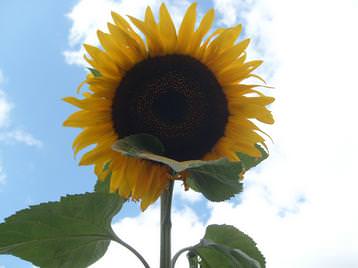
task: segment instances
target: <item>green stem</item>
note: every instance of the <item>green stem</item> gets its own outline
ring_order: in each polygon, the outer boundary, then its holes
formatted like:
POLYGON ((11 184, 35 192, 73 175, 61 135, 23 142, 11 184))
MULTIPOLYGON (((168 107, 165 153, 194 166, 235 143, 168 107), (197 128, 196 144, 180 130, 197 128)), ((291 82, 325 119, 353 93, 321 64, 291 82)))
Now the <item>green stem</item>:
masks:
POLYGON ((160 227, 160 268, 169 268, 171 260, 171 214, 172 198, 174 185, 174 181, 170 181, 168 188, 162 193, 160 201, 161 201, 161 205, 160 220, 161 218, 160 227))

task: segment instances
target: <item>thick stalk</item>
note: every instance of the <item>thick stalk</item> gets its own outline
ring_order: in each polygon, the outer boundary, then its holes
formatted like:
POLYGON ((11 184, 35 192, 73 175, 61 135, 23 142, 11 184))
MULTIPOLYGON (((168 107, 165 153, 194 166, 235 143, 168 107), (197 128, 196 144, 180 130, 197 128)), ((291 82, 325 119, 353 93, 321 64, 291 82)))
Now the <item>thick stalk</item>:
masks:
POLYGON ((169 268, 171 260, 171 213, 172 199, 174 183, 173 181, 170 181, 168 188, 162 194, 160 199, 161 203, 161 209, 160 216, 161 220, 160 225, 160 268, 169 268))

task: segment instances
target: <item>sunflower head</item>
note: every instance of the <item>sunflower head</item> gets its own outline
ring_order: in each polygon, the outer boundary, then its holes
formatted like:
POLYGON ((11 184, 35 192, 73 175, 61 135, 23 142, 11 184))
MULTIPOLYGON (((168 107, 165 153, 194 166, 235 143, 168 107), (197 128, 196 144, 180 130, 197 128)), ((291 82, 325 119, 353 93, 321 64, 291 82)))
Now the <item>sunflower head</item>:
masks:
POLYGON ((259 60, 247 61, 245 52, 250 40, 236 41, 242 30, 242 25, 210 31, 214 20, 214 11, 209 9, 196 28, 196 6, 195 2, 187 10, 177 31, 165 4, 161 5, 159 12, 159 21, 155 20, 152 10, 148 7, 143 21, 129 16, 130 21, 141 33, 134 30, 127 20, 112 11, 113 23, 108 23, 108 32, 97 31, 98 36, 102 49, 89 45, 84 45, 88 55, 84 57, 93 70, 81 85, 88 84, 88 92, 83 93, 83 98, 67 97, 65 101, 80 108, 64 122, 65 126, 83 128, 81 132, 74 141, 73 148, 76 153, 88 146, 95 144, 94 148, 84 154, 80 162, 81 165, 93 165, 98 179, 102 180, 111 172, 110 190, 132 200, 141 200, 141 206, 143 210, 157 199, 172 178, 169 168, 149 161, 127 157, 112 150, 112 145, 118 140, 134 134, 146 133, 158 137, 165 147, 165 156, 180 161, 199 159, 206 160, 213 160, 225 157, 232 161, 240 161, 238 151, 254 157, 262 156, 255 144, 265 145, 265 140, 252 119, 269 124, 273 124, 273 118, 266 106, 273 102, 273 98, 264 95, 256 89, 257 85, 243 83, 245 79, 252 77, 263 80, 252 72, 263 63, 259 60))

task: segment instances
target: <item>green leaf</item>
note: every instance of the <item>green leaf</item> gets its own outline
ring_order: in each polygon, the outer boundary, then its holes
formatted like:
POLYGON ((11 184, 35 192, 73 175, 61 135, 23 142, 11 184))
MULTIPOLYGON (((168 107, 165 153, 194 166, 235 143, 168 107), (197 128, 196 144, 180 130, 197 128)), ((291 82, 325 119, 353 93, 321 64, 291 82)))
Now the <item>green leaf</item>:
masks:
POLYGON ((243 170, 241 162, 231 162, 226 159, 218 159, 220 160, 206 162, 206 163, 196 167, 190 167, 187 171, 189 175, 187 182, 189 186, 196 191, 200 192, 209 200, 218 202, 226 200, 239 193, 243 190, 242 184, 239 180, 239 175, 243 170))
POLYGON ((163 145, 158 138, 148 134, 137 134, 135 135, 128 136, 116 142, 113 146, 113 150, 118 151, 127 156, 154 161, 168 166, 176 172, 180 172, 185 170, 191 167, 199 166, 208 163, 200 160, 186 161, 180 162, 163 156, 165 149, 163 145))
POLYGON ((102 76, 100 72, 97 70, 93 68, 87 68, 95 77, 99 77, 102 76))
POLYGON ((218 202, 226 200, 241 192, 244 189, 240 179, 247 170, 257 165, 269 156, 267 153, 261 146, 257 145, 255 146, 261 151, 262 157, 255 158, 239 152, 237 153, 240 158, 241 162, 233 162, 226 159, 225 158, 214 161, 202 161, 196 165, 192 163, 188 166, 186 171, 188 172, 189 176, 187 183, 194 190, 202 193, 209 200, 218 202))
POLYGON ((94 188, 95 192, 106 193, 110 193, 110 184, 111 174, 109 174, 103 181, 97 180, 97 181, 94 188))
POLYGON ((207 227, 206 233, 200 244, 192 249, 192 252, 200 256, 200 267, 205 268, 217 268, 215 267, 228 268, 236 267, 243 268, 265 268, 265 258, 258 249, 255 242, 247 235, 230 225, 211 225, 207 227))
MULTIPOLYGON (((106 193, 110 193, 110 185, 111 173, 102 181, 97 179, 96 183, 94 188, 95 192, 106 193)), ((104 170, 107 170, 109 165, 109 163, 108 163, 104 166, 104 170)))
POLYGON ((247 170, 264 160, 268 155, 264 149, 260 146, 256 145, 263 155, 259 158, 252 157, 241 153, 237 153, 241 160, 240 162, 232 162, 224 158, 213 161, 206 161, 196 160, 180 162, 163 156, 165 150, 163 145, 158 138, 148 134, 138 134, 129 136, 119 140, 113 145, 113 149, 127 156, 150 160, 156 162, 169 166, 176 173, 186 171, 189 176, 187 182, 189 187, 196 191, 200 192, 209 200, 218 202, 226 200, 241 192, 243 188, 240 178, 247 170))
POLYGON ((104 255, 110 242, 115 236, 111 228, 111 221, 113 217, 121 208, 124 201, 118 195, 101 193, 87 193, 80 195, 73 195, 64 197, 58 202, 52 202, 40 204, 18 212, 14 215, 6 219, 4 223, 0 224, 0 254, 10 254, 31 262, 36 266, 54 268, 60 267, 63 268, 77 268, 86 267, 95 262, 104 255))
POLYGON ((243 165, 245 171, 246 171, 256 166, 268 157, 268 154, 265 149, 263 149, 260 145, 256 144, 256 148, 260 151, 262 156, 258 158, 257 157, 253 157, 240 152, 236 152, 239 157, 243 165))
POLYGON ((113 145, 113 149, 114 149, 128 156, 140 158, 145 158, 146 153, 158 154, 162 154, 165 150, 163 145, 157 137, 147 134, 137 134, 131 135, 126 137, 119 140, 113 145))

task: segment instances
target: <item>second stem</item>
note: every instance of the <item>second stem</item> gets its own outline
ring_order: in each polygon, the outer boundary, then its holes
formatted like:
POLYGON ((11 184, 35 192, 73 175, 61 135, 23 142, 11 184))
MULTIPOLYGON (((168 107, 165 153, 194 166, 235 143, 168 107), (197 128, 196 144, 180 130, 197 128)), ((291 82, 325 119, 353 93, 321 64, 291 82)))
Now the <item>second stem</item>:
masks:
POLYGON ((171 225, 172 227, 171 220, 171 214, 172 198, 174 185, 174 181, 170 181, 168 187, 162 194, 160 199, 161 205, 160 220, 161 218, 160 227, 160 268, 169 268, 171 261, 171 225))

